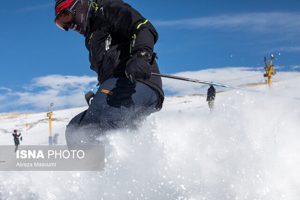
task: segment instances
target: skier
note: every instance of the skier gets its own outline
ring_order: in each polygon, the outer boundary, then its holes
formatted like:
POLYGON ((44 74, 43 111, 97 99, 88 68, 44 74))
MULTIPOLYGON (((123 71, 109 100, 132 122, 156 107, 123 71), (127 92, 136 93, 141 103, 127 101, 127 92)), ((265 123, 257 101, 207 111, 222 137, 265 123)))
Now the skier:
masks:
MULTIPOLYGON (((18 147, 20 143, 19 136, 20 138, 21 134, 20 132, 18 135, 17 130, 14 130, 13 134, 12 135, 14 138, 14 142, 16 147, 15 148, 15 153, 18 149, 18 147)), ((22 136, 20 139, 22 140, 22 136)))
POLYGON ((56 0, 55 9, 55 24, 60 28, 66 31, 71 29, 85 36, 85 45, 89 52, 89 60, 91 64, 90 68, 98 74, 98 79, 100 86, 89 106, 87 110, 74 117, 67 126, 66 133, 66 140, 68 145, 92 144, 97 143, 96 138, 109 130, 120 128, 134 127, 138 121, 144 119, 153 112, 159 111, 162 107, 164 96, 161 78, 157 76, 151 76, 151 72, 160 73, 155 59, 154 46, 158 39, 158 35, 153 25, 138 12, 129 5, 120 0, 56 0))
POLYGON ((214 108, 214 103, 216 92, 215 87, 214 89, 213 85, 210 85, 210 86, 207 92, 207 97, 208 105, 210 109, 211 113, 214 108))
POLYGON ((59 134, 57 133, 55 134, 54 135, 53 140, 53 144, 57 145, 58 143, 58 138, 59 134))

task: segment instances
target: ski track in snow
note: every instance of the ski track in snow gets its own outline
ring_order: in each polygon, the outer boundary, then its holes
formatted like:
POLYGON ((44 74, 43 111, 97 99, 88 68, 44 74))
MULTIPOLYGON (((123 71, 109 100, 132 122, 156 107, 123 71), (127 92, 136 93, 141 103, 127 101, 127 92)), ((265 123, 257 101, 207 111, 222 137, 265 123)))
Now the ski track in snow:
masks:
MULTIPOLYGON (((300 101, 290 97, 300 97, 299 87, 300 79, 296 78, 291 80, 274 83, 270 94, 262 94, 233 90, 217 94, 214 112, 210 114, 205 97, 197 96, 172 97, 166 99, 164 107, 161 111, 150 116, 138 132, 130 132, 125 130, 114 131, 104 139, 106 143, 106 171, 94 172, 0 172, 0 199, 22 199, 26 200, 43 199, 47 200, 62 199, 194 199, 218 200, 223 199, 257 199, 276 200, 282 199, 293 200, 300 199, 300 175, 299 171, 300 161, 300 101), (272 94, 281 94, 277 96, 272 94)), ((23 134, 23 141, 20 145, 47 145, 48 141, 49 129, 46 113, 27 114, 27 121, 25 114, 0 114, 0 145, 13 145, 12 131, 16 128, 23 134), (26 121, 31 127, 26 135, 26 121)), ((59 133, 59 144, 65 144, 64 133, 65 127, 71 118, 87 107, 54 111, 53 133, 59 133)), ((253 89, 266 90, 266 86, 257 86, 253 89)))

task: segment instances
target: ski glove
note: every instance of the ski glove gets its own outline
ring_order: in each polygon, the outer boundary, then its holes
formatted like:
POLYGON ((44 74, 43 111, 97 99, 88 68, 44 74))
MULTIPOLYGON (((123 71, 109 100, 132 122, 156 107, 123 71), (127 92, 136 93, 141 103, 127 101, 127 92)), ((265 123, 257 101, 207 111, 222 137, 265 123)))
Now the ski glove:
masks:
POLYGON ((126 65, 125 72, 125 73, 128 79, 129 78, 132 83, 136 85, 136 79, 141 79, 146 80, 150 78, 151 76, 151 71, 149 62, 147 60, 152 57, 148 52, 142 51, 140 51, 134 55, 133 58, 128 61, 126 65))
POLYGON ((90 105, 92 101, 94 96, 95 96, 94 92, 90 91, 89 92, 85 94, 85 98, 88 105, 90 105))

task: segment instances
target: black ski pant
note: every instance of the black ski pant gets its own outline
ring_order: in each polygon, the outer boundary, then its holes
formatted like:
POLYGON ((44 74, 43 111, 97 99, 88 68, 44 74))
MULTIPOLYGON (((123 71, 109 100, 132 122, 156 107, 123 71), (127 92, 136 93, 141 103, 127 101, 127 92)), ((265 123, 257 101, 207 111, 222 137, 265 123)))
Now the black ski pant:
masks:
POLYGON ((96 138, 106 133, 107 131, 122 128, 131 128, 135 126, 135 124, 144 119, 149 115, 156 111, 156 106, 159 100, 159 92, 141 82, 137 82, 136 86, 129 81, 126 77, 122 77, 118 78, 113 78, 109 79, 102 84, 95 95, 88 109, 74 117, 67 126, 66 133, 66 139, 68 146, 73 145, 84 145, 97 144, 96 138))

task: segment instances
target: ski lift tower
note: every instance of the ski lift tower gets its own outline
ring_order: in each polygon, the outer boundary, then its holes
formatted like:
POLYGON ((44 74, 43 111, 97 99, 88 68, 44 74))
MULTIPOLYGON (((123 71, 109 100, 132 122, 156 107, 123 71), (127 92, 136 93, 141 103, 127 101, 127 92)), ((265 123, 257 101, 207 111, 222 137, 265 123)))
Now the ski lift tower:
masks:
POLYGON ((53 113, 51 110, 51 107, 54 106, 54 102, 53 104, 52 102, 48 108, 47 118, 48 116, 49 118, 49 128, 50 132, 49 141, 49 145, 52 145, 53 142, 52 133, 51 118, 54 114, 53 113))
POLYGON ((271 59, 269 59, 267 60, 265 56, 264 60, 266 67, 264 67, 266 74, 265 72, 264 77, 267 77, 268 79, 269 88, 270 86, 271 88, 272 80, 272 75, 274 75, 277 73, 274 70, 274 64, 273 66, 272 62, 274 58, 274 54, 271 54, 271 59), (270 61, 270 65, 268 66, 267 62, 270 61))

